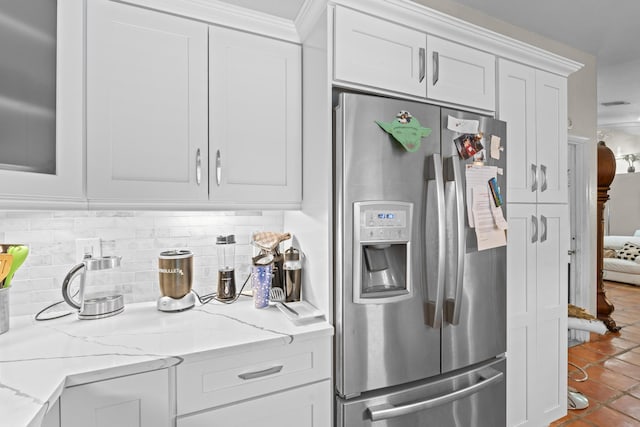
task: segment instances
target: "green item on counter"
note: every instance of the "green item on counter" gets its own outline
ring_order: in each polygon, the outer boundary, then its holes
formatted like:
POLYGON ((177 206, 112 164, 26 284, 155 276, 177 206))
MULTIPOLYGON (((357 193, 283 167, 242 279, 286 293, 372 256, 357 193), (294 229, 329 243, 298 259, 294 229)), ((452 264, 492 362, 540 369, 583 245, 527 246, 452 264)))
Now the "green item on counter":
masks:
POLYGON ((14 274, 17 269, 22 265, 26 258, 29 252, 28 246, 12 246, 6 251, 13 256, 13 261, 9 273, 6 278, 4 283, 4 287, 9 287, 11 283, 14 274))
POLYGON ((376 120, 376 123, 384 130, 391 135, 409 152, 414 152, 418 150, 421 144, 421 139, 430 135, 432 129, 428 128, 422 127, 417 119, 411 116, 409 112, 405 111, 401 111, 392 122, 388 123, 376 120))

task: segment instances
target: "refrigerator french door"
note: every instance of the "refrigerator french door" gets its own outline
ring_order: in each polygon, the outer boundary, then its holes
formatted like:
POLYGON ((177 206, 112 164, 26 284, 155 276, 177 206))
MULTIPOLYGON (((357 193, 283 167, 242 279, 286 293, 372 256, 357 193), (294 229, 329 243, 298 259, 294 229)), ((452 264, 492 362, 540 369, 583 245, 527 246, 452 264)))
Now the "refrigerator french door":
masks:
MULTIPOLYGON (((475 232, 468 224, 465 187, 465 169, 472 159, 464 160, 459 156, 453 141, 460 134, 447 129, 449 117, 478 121, 480 133, 499 137, 505 143, 505 124, 491 118, 415 102, 354 93, 339 93, 335 116, 335 238, 336 412, 338 426, 394 425, 410 426, 421 419, 443 411, 449 413, 438 426, 496 426, 494 412, 503 421, 505 414, 504 384, 506 337, 506 247, 478 251, 475 232), (402 112, 431 133, 408 151, 377 123, 392 123, 402 112), (462 423, 471 413, 478 423, 462 423)), ((485 164, 499 167, 498 185, 505 190, 505 151, 496 159, 486 155, 485 164)))

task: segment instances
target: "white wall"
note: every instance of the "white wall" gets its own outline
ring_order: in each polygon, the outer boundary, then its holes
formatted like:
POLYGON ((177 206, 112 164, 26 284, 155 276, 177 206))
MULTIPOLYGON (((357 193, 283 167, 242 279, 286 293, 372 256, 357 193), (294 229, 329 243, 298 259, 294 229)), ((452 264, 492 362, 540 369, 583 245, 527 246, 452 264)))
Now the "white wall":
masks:
POLYGON ((616 174, 611 186, 609 193, 610 199, 607 203, 607 210, 609 214, 608 222, 610 235, 619 235, 628 236, 632 235, 636 230, 640 229, 640 173, 626 174, 616 174))
MULTIPOLYGON (((30 253, 24 264, 17 272, 11 286, 10 307, 11 315, 34 314, 42 308, 61 299, 61 284, 68 271, 77 263, 75 239, 99 236, 102 240, 103 255, 122 255, 122 264, 117 274, 113 275, 114 284, 105 288, 124 295, 126 303, 145 301, 155 301, 159 295, 157 261, 160 251, 177 248, 190 249, 194 254, 194 289, 201 294, 215 291, 217 280, 217 265, 215 241, 217 235, 235 234, 237 242, 236 257, 236 278, 238 289, 246 277, 250 268, 250 258, 254 253, 249 241, 254 231, 283 231, 283 212, 157 212, 119 211, 0 211, 0 242, 27 244, 30 248, 30 253)), ((68 306, 64 304, 60 307, 66 310, 68 306)))

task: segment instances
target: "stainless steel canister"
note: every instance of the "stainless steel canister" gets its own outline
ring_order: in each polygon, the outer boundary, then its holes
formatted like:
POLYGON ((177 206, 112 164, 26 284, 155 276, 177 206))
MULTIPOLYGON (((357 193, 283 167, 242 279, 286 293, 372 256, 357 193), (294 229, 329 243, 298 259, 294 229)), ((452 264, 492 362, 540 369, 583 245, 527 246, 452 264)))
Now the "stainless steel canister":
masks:
POLYGON ((187 250, 170 250, 161 252, 158 262, 159 270, 159 279, 161 294, 172 298, 181 298, 190 292, 192 287, 193 255, 191 251, 187 250))

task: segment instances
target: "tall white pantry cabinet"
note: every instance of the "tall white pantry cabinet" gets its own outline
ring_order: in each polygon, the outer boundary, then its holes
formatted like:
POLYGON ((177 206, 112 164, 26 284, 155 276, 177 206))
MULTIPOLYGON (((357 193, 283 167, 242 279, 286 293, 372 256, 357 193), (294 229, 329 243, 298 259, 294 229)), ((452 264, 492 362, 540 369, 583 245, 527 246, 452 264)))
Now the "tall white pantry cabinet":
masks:
POLYGON ((508 214, 509 229, 508 233, 507 348, 508 359, 507 382, 507 420, 509 426, 542 426, 563 416, 566 410, 567 378, 567 337, 568 253, 569 237, 567 183, 567 83, 564 77, 500 58, 498 62, 498 117, 507 122, 508 214))

